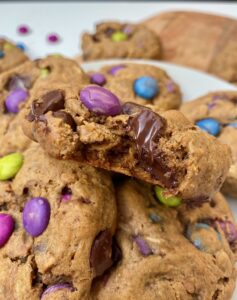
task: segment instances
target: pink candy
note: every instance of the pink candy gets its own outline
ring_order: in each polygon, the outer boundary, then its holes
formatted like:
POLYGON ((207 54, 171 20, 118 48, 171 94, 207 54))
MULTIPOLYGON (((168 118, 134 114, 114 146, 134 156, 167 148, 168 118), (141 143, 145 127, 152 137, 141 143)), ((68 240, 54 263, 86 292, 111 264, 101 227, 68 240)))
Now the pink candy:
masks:
POLYGON ((50 33, 47 37, 48 42, 52 43, 56 43, 60 41, 60 39, 59 35, 58 35, 55 33, 51 34, 50 33))
POLYGON ((30 33, 30 30, 28 26, 26 25, 20 25, 17 30, 19 34, 25 35, 30 33))

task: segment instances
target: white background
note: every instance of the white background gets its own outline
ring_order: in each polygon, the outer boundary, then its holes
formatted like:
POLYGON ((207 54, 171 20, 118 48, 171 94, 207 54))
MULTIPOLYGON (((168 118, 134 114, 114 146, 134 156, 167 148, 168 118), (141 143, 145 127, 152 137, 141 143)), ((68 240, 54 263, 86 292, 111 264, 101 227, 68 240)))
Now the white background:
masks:
POLYGON ((28 46, 30 53, 35 57, 42 56, 49 53, 59 52, 69 56, 73 56, 79 53, 79 38, 81 33, 86 30, 92 30, 94 23, 104 20, 116 20, 137 22, 163 11, 174 10, 195 10, 207 12, 217 13, 237 18, 237 4, 203 3, 193 3, 171 2, 166 3, 150 2, 114 2, 79 2, 79 3, 64 1, 67 3, 57 2, 50 3, 44 2, 43 3, 37 2, 32 3, 22 2, 12 2, 8 3, 0 2, 0 35, 5 35, 17 41, 22 41, 28 46), (49 45, 46 41, 46 35, 51 32, 58 32, 62 37, 62 42, 57 45, 49 45), (27 23, 32 29, 32 34, 24 37, 17 34, 16 29, 19 24, 27 23))

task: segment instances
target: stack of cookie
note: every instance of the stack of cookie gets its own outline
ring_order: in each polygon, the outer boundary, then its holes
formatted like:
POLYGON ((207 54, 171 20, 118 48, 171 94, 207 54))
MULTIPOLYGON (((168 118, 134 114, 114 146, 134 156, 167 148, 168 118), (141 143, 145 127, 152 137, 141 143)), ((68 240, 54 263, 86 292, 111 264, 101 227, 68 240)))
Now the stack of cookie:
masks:
POLYGON ((85 74, 74 61, 58 56, 51 56, 37 61, 27 60, 18 66, 5 69, 0 76, 0 100, 2 127, 0 134, 1 143, 0 174, 0 299, 82 300, 167 299, 172 300, 181 299, 230 300, 235 285, 236 273, 235 269, 237 232, 234 219, 223 196, 218 192, 226 177, 232 161, 229 148, 214 137, 195 126, 178 111, 169 109, 178 108, 181 102, 180 89, 165 72, 155 67, 128 64, 104 68, 98 73, 85 74))

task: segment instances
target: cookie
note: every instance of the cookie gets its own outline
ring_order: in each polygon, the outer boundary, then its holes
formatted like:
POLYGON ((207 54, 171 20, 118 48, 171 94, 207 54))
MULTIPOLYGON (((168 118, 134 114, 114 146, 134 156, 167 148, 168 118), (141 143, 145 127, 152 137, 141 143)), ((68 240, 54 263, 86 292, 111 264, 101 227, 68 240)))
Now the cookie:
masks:
POLYGON ((104 67, 97 72, 90 72, 91 83, 97 84, 108 89, 117 95, 122 102, 126 102, 129 101, 143 105, 152 104, 159 110, 178 109, 181 103, 181 93, 177 84, 168 76, 166 72, 159 68, 151 65, 139 64, 123 64, 119 65, 112 65, 104 67))
POLYGON ((231 162, 229 148, 195 126, 190 122, 179 111, 169 111, 157 113, 145 107, 132 103, 121 105, 117 96, 103 87, 92 85, 72 86, 68 89, 63 87, 53 90, 34 99, 23 121, 24 132, 33 140, 39 142, 46 152, 55 157, 63 159, 74 159, 98 167, 136 177, 145 181, 165 187, 172 194, 180 196, 184 201, 206 201, 223 183, 231 162))
POLYGON ((230 196, 237 197, 237 149, 236 151, 237 143, 237 92, 225 91, 218 91, 216 92, 210 93, 191 102, 186 103, 181 107, 181 111, 193 122, 209 133, 217 137, 221 142, 230 146, 232 153, 233 161, 226 179, 222 188, 223 192, 230 196))
POLYGON ((230 211, 225 200, 221 194, 217 194, 212 203, 204 204, 202 208, 189 208, 185 206, 175 209, 163 206, 154 196, 154 192, 152 187, 133 180, 128 180, 117 188, 117 196, 119 221, 116 239, 121 251, 121 259, 115 267, 95 284, 93 290, 93 300, 108 300, 113 294, 113 300, 127 299, 152 300, 175 300, 180 299, 191 300, 195 299, 216 300, 230 300, 235 286, 236 274, 235 266, 236 258, 235 244, 237 237, 237 229, 230 211), (230 233, 227 228, 232 230, 234 238, 230 240, 230 233))
MULTIPOLYGON (((0 299, 29 299, 33 300, 64 299, 88 299, 93 278, 101 275, 113 264, 112 249, 112 237, 115 231, 116 217, 116 206, 113 186, 109 175, 92 167, 71 161, 58 161, 47 156, 37 144, 26 150, 24 154, 24 163, 12 181, 1 181, 0 200, 0 264, 1 268, 0 277, 0 299)), ((0 159, 0 175, 3 169, 0 159)))
POLYGON ((96 32, 93 34, 88 33, 84 33, 81 40, 81 45, 83 53, 83 59, 86 60, 102 59, 113 58, 134 58, 155 59, 159 59, 161 55, 161 49, 159 39, 153 32, 142 25, 127 24, 123 24, 116 22, 104 22, 106 23, 101 23, 96 26, 96 32))
POLYGON ((28 60, 28 58, 20 48, 19 48, 8 40, 0 38, 0 73, 7 71, 19 65, 28 60))
POLYGON ((54 56, 50 56, 44 59, 33 61, 28 61, 23 64, 0 75, 0 114, 1 118, 0 122, 1 126, 0 133, 0 141, 2 146, 0 151, 0 155, 4 155, 18 150, 21 151, 25 150, 31 141, 23 134, 20 124, 23 117, 21 110, 30 100, 30 97, 33 92, 36 98, 39 92, 46 91, 53 86, 57 88, 58 80, 60 83, 67 84, 73 82, 77 84, 84 81, 89 82, 88 76, 84 74, 74 61, 63 57, 54 56))

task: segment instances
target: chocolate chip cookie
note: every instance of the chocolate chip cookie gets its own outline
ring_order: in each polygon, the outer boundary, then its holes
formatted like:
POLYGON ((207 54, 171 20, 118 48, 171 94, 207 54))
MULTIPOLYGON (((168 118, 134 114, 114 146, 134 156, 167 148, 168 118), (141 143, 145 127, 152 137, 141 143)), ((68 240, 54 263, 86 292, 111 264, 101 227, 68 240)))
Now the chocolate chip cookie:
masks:
POLYGON ((92 300, 104 300, 111 299, 111 294, 113 300, 133 299, 146 300, 175 300, 180 299, 191 300, 195 299, 206 300, 230 300, 235 286, 236 270, 234 266, 236 259, 236 250, 237 230, 231 213, 222 195, 217 193, 212 202, 204 204, 201 208, 192 208, 184 206, 175 209, 164 206, 155 198, 153 188, 140 182, 129 180, 117 187, 119 223, 116 235, 117 243, 121 250, 121 259, 116 266, 94 285, 92 300))
POLYGON ((137 25, 125 23, 125 24, 120 23, 116 22, 104 22, 106 23, 101 23, 96 26, 96 31, 94 34, 86 33, 83 34, 81 42, 81 46, 83 51, 83 59, 86 60, 102 59, 113 58, 134 58, 155 59, 159 59, 161 55, 161 49, 159 39, 151 30, 142 25, 137 25))
POLYGON ((19 65, 28 60, 27 56, 26 56, 22 50, 8 40, 0 38, 0 73, 11 69, 19 65))
POLYGON ((121 105, 117 96, 103 87, 92 85, 64 87, 42 94, 34 99, 23 121, 24 132, 33 140, 39 142, 46 152, 55 157, 63 159, 74 159, 95 166, 136 177, 145 181, 165 187, 171 194, 178 195, 185 201, 206 201, 221 186, 228 171, 231 161, 229 148, 218 141, 213 137, 194 126, 179 111, 169 111, 157 113, 146 107, 129 102, 121 105))
POLYGON ((28 147, 30 141, 23 133, 20 124, 23 117, 21 110, 25 105, 31 101, 30 99, 32 92, 37 98, 38 92, 47 91, 53 87, 58 87, 58 82, 65 84, 73 83, 78 85, 82 82, 89 82, 88 76, 80 69, 74 61, 63 57, 54 56, 50 56, 44 59, 33 61, 28 61, 23 64, 0 75, 0 112, 1 120, 0 139, 1 145, 0 155, 2 155, 19 150, 22 151, 28 147))
MULTIPOLYGON (((58 161, 47 156, 37 144, 25 150, 23 164, 15 177, 10 181, 1 181, 0 198, 0 261, 0 299, 29 299, 33 300, 64 299, 88 299, 93 278, 101 275, 113 264, 112 237, 115 231, 116 217, 116 209, 114 191, 110 176, 102 171, 71 161, 58 161)), ((8 159, 4 166, 0 161, 0 173, 11 165, 8 159)))
POLYGON ((237 195, 237 135, 237 92, 225 91, 219 91, 210 93, 191 102, 186 103, 181 107, 181 111, 193 122, 194 122, 202 129, 206 131, 210 134, 216 136, 221 142, 230 146, 232 154, 233 159, 233 163, 231 166, 223 187, 223 192, 231 196, 236 197, 237 195))
POLYGON ((90 77, 91 83, 103 86, 117 95, 122 102, 126 102, 129 101, 144 105, 150 104, 154 104, 158 110, 178 109, 181 103, 181 93, 177 84, 170 78, 166 72, 159 68, 151 65, 139 64, 124 64, 108 66, 104 67, 97 72, 90 72, 90 77))

